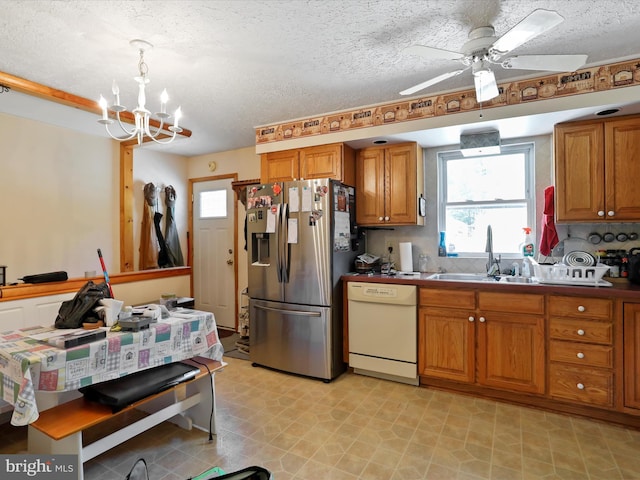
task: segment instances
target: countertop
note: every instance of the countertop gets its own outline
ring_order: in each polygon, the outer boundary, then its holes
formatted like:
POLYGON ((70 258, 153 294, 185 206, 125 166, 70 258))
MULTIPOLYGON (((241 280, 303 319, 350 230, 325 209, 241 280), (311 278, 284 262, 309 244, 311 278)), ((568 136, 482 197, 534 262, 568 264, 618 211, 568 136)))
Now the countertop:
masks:
POLYGON ((617 298, 627 300, 640 301, 640 285, 632 284, 623 279, 606 279, 614 285, 610 286, 580 286, 530 283, 524 284, 500 282, 484 282, 433 280, 427 278, 434 273, 422 273, 418 275, 393 275, 348 273, 341 277, 344 282, 361 282, 391 284, 414 285, 424 287, 454 289, 467 288, 476 288, 484 290, 492 290, 504 292, 553 294, 562 295, 576 295, 594 297, 617 298))

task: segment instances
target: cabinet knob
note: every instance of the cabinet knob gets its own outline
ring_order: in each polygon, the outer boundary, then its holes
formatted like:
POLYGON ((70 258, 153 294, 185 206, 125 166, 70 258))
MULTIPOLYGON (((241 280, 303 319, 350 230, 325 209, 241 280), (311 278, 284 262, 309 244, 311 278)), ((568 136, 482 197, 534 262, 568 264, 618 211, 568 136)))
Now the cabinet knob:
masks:
POLYGON ((580 306, 579 305, 577 309, 579 312, 583 312, 587 309, 583 306, 581 305, 580 306))
POLYGON ((577 332, 578 335, 583 336, 585 335, 585 331, 582 329, 578 329, 577 332))
POLYGON ((604 217, 605 213, 604 211, 600 210, 597 213, 597 215, 600 217, 604 217))
POLYGON ((615 216, 615 212, 613 211, 608 211, 607 214, 609 217, 613 217, 615 216))
POLYGON ((487 320, 483 317, 480 317, 479 320, 482 324, 483 323, 487 320))
POLYGON ((576 356, 578 357, 576 358, 583 359, 585 356, 583 352, 578 352, 576 356))
POLYGON ((388 222, 390 219, 389 215, 388 217, 387 215, 385 218, 385 222, 386 220, 388 222))
POLYGON ((468 319, 469 322, 474 322, 475 320, 476 319, 472 316, 469 316, 468 319))
POLYGON ((583 385, 585 384, 579 383, 575 386, 580 390, 584 390, 585 386, 583 385))
POLYGON ((383 217, 379 217, 379 221, 383 221, 385 219, 383 217))

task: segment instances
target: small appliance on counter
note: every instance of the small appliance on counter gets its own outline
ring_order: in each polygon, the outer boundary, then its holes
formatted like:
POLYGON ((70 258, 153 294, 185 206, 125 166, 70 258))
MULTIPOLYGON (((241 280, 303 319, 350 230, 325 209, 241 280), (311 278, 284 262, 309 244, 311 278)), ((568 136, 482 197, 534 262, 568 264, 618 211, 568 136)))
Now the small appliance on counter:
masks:
POLYGON ((354 264, 355 272, 363 274, 375 272, 380 272, 380 257, 376 256, 366 253, 365 253, 356 257, 354 264))

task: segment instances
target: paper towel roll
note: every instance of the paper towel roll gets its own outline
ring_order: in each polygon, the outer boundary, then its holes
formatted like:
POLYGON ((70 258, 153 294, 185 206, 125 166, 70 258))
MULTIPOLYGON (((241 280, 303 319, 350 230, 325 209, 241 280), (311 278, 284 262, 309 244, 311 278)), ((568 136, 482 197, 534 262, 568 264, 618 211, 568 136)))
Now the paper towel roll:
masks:
POLYGON ((411 242, 399 242, 400 258, 400 272, 413 272, 412 247, 411 242))

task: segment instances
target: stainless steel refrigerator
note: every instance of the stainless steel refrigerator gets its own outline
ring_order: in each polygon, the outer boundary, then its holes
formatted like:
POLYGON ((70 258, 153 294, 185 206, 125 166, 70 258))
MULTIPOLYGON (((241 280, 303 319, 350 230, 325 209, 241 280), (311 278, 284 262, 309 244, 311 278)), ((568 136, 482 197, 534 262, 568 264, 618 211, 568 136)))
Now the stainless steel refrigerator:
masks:
POLYGON ((342 358, 342 289, 340 276, 353 269, 354 259, 360 252, 355 221, 355 189, 328 178, 261 185, 247 188, 247 207, 248 288, 250 313, 250 360, 255 364, 330 381, 345 370, 342 358))

